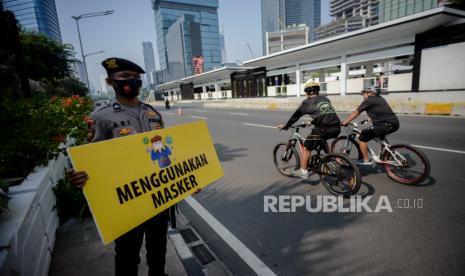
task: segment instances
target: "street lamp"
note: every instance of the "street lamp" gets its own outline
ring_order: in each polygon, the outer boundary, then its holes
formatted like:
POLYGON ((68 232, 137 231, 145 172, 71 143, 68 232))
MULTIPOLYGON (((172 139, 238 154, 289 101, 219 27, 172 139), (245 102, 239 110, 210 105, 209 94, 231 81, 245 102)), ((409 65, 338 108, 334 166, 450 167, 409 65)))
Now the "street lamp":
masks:
MULTIPOLYGON (((115 11, 111 10, 107 11, 82 14, 78 16, 71 16, 75 21, 76 19, 76 24, 78 32, 79 41, 81 50, 81 53, 83 61, 86 77, 87 86, 90 94, 90 86, 87 69, 85 57, 89 55, 84 55, 84 53, 81 38, 79 24, 79 20, 83 18, 95 17, 100 16, 111 15, 115 11)), ((90 53, 93 54, 99 53, 97 52, 95 53, 90 53)))

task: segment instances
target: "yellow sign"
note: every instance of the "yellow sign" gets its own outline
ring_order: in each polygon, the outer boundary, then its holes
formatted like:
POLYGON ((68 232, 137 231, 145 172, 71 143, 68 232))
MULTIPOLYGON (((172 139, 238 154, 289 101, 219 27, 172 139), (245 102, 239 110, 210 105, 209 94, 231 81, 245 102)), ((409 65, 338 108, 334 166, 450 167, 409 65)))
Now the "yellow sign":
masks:
POLYGON ((195 122, 163 129, 142 133, 90 144, 69 148, 68 152, 75 170, 88 172, 89 179, 83 189, 85 195, 104 244, 108 244, 120 236, 190 195, 198 189, 204 187, 223 176, 223 172, 215 150, 206 124, 202 119, 195 122))

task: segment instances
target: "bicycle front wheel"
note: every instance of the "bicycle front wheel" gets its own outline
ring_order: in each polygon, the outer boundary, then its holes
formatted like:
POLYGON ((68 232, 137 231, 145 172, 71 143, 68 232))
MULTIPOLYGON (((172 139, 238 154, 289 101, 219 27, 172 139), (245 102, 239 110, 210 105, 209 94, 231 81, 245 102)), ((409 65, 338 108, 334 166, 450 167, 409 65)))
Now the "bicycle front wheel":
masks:
POLYGON ((429 176, 430 170, 430 164, 428 159, 424 153, 415 147, 405 144, 398 144, 390 146, 392 154, 388 151, 384 151, 381 158, 384 162, 385 169, 389 177, 395 181, 403 184, 416 185, 422 182, 429 176))
POLYGON ((331 145, 331 152, 340 153, 347 155, 350 159, 355 160, 359 160, 363 158, 362 155, 361 151, 357 142, 354 141, 347 138, 347 136, 340 136, 335 139, 334 140, 331 145))
POLYGON ((322 157, 319 167, 318 173, 320 174, 320 178, 325 188, 331 193, 337 195, 350 196, 356 194, 360 188, 361 184, 361 178, 359 170, 352 160, 345 155, 338 153, 331 153, 322 157))
POLYGON ((295 148, 294 147, 290 147, 285 143, 280 143, 275 146, 273 153, 273 159, 275 167, 280 173, 286 176, 291 176, 291 172, 300 168, 300 158, 295 148))

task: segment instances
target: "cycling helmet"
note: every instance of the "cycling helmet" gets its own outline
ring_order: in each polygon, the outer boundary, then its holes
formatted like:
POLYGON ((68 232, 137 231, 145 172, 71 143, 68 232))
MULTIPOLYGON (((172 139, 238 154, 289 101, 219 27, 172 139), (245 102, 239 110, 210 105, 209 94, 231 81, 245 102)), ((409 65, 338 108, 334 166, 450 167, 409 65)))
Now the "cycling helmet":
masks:
POLYGON ((319 83, 309 80, 305 83, 304 87, 304 91, 309 94, 314 94, 318 95, 320 90, 320 87, 319 83))

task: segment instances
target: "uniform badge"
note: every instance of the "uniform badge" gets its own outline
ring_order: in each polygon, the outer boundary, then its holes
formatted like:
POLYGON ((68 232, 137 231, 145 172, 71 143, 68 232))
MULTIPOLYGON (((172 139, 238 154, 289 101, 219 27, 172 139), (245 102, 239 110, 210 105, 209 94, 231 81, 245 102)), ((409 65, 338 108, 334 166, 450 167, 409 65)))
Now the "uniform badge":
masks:
POLYGON ((112 106, 115 111, 121 111, 121 105, 117 103, 114 103, 113 106, 112 106))
POLYGON ((117 68, 118 68, 118 66, 115 59, 110 59, 106 61, 107 67, 108 68, 112 69, 117 68))
POLYGON ((127 128, 122 128, 118 131, 120 135, 127 135, 131 133, 131 129, 127 128))

